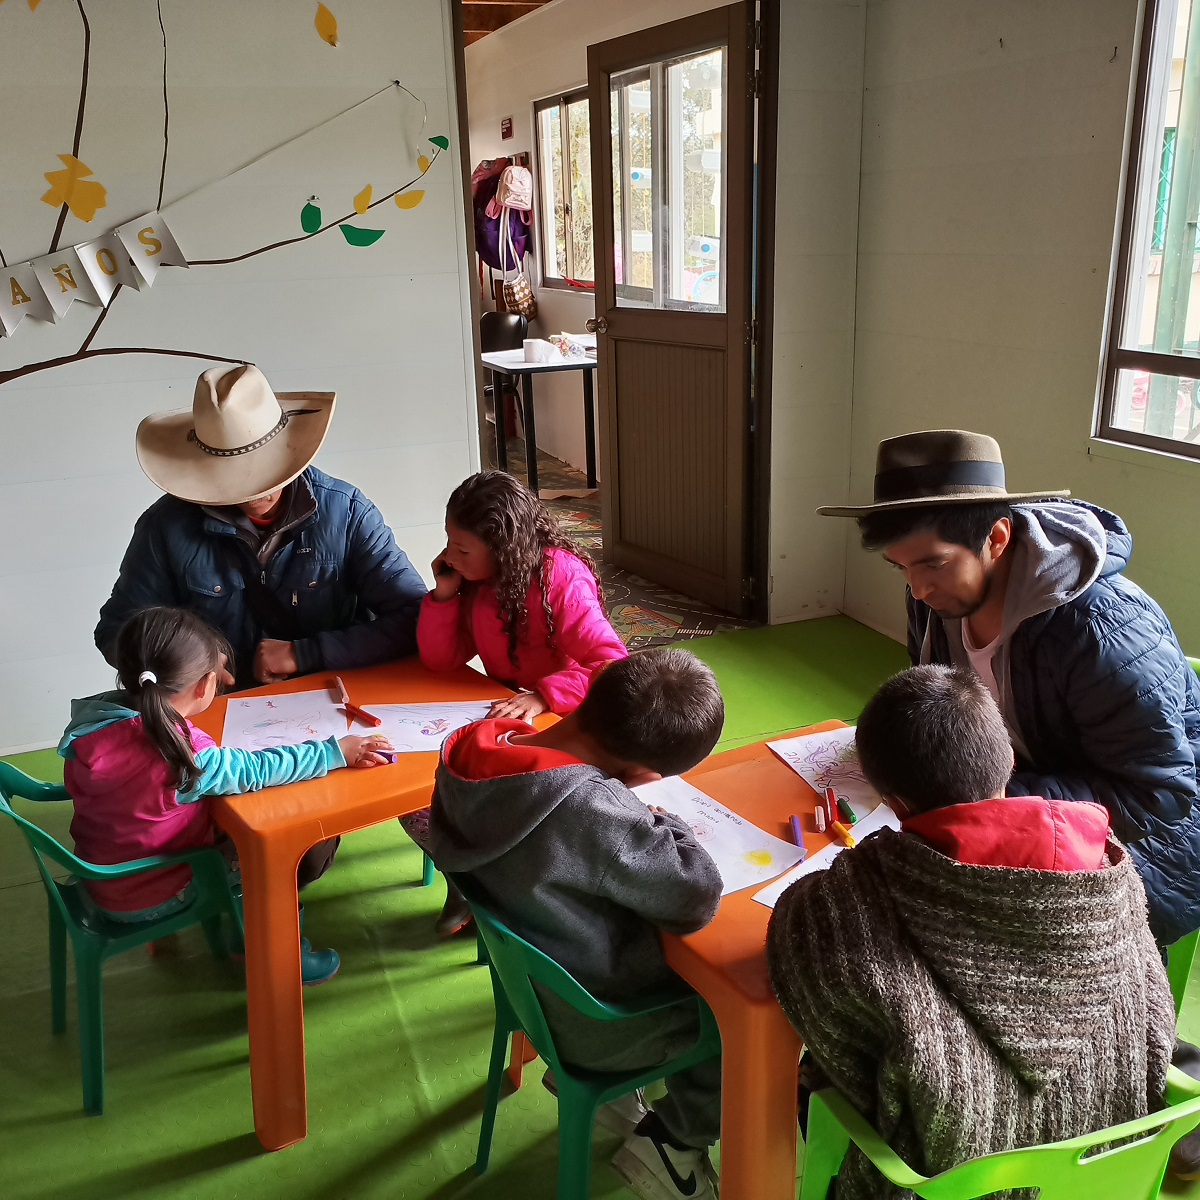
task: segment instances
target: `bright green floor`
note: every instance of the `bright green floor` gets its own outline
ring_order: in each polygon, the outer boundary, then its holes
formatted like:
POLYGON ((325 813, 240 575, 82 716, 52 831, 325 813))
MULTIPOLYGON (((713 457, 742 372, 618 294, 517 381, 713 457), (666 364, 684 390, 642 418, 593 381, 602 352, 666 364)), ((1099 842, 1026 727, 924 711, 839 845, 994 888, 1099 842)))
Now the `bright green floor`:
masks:
MULTIPOLYGON (((436 943, 430 926, 442 900, 441 888, 419 889, 420 856, 393 823, 346 838, 336 869, 306 893, 307 932, 342 952, 343 972, 328 986, 305 992, 310 1133, 307 1141, 279 1154, 262 1153, 252 1131, 243 994, 237 968, 211 961, 195 931, 181 938, 177 954, 152 959, 138 951, 111 962, 106 971, 108 1078, 107 1114, 95 1120, 82 1115, 74 1018, 60 1040, 49 1035, 44 898, 24 851, 7 828, 0 830, 0 941, 0 1198, 17 1200, 128 1197, 321 1200, 448 1200, 453 1196, 535 1200, 554 1196, 556 1108, 531 1069, 525 1088, 502 1103, 490 1173, 478 1180, 471 1172, 492 1019, 487 972, 473 966, 473 942, 436 943)), ((717 670, 729 704, 726 747, 829 717, 853 718, 878 681, 905 664, 901 648, 841 617, 726 635, 688 644, 717 670)), ((594 1198, 628 1198, 607 1163, 618 1139, 601 1131, 595 1139, 594 1198)), ((1200 1041, 1200 1013, 1190 1004, 1183 1025, 1200 1041)), ((50 760, 25 756, 19 765, 36 775, 50 760)))

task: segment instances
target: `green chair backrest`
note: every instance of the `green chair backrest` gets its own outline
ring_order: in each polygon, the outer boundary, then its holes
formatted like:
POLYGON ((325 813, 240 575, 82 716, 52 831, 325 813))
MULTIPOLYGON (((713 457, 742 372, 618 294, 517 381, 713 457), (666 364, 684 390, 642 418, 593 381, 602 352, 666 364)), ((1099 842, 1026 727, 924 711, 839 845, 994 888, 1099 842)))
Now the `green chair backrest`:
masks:
POLYGON ((97 865, 82 860, 42 829, 15 811, 10 802, 15 798, 37 801, 65 801, 71 799, 65 788, 33 779, 6 763, 0 763, 0 814, 11 818, 25 838, 35 858, 41 877, 49 894, 61 908, 63 902, 48 864, 53 863, 78 878, 86 880, 112 880, 139 874, 193 858, 196 854, 147 857, 116 865, 97 865))
POLYGON ((597 1000, 562 967, 511 930, 482 904, 470 883, 455 875, 453 881, 468 899, 488 954, 489 961, 520 1024, 541 1055, 558 1073, 562 1070, 540 1000, 533 986, 535 981, 586 1017, 600 1021, 616 1021, 678 1003, 690 995, 688 989, 644 1000, 636 1006, 614 1005, 597 1000))
POLYGON ((1171 1067, 1166 1095, 1170 1107, 1145 1117, 1065 1141, 988 1155, 968 1161, 928 1179, 909 1168, 840 1094, 827 1089, 816 1096, 888 1179, 900 1187, 911 1189, 922 1200, 973 1200, 1006 1189, 1039 1188, 1041 1200, 1079 1200, 1093 1197, 1120 1200, 1154 1200, 1158 1197, 1172 1146, 1200 1123, 1200 1084, 1171 1067))

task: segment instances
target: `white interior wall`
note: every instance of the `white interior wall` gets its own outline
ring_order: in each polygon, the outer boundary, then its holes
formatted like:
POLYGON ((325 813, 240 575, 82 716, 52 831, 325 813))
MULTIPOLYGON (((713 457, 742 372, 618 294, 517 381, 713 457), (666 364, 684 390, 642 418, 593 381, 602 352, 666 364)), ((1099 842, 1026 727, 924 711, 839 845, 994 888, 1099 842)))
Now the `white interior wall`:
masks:
MULTIPOLYGON (((844 532, 813 516, 815 506, 845 494, 848 479, 854 320, 854 292, 865 5, 863 0, 785 0, 781 2, 778 197, 774 326, 770 573, 770 619, 782 622, 841 610, 845 557, 844 532)), ((472 161, 533 148, 533 102, 585 84, 587 45, 715 7, 711 0, 614 0, 601 6, 588 0, 557 0, 467 48, 467 85, 472 161), (513 118, 514 138, 501 141, 500 119, 513 118)), ((583 462, 582 410, 577 379, 569 377, 538 382, 538 444, 577 465, 583 462)), ((594 311, 592 297, 541 289, 539 326, 542 331, 578 330, 594 311)))
MULTIPOLYGON (((388 202, 353 223, 388 231, 370 248, 349 247, 337 230, 233 266, 163 270, 151 290, 119 295, 93 346, 165 347, 255 361, 278 390, 337 390, 338 408, 317 466, 358 485, 375 501, 422 572, 441 545, 444 502, 451 489, 478 465, 474 380, 469 363, 470 273, 466 258, 448 0, 346 0, 336 6, 341 37, 336 50, 317 38, 308 6, 219 0, 193 5, 163 3, 169 49, 170 138, 164 210, 184 252, 191 259, 226 256, 300 233, 299 208, 315 192, 328 219, 353 211, 353 198, 369 182, 378 197, 407 181, 429 134, 447 134, 452 143, 422 182, 426 200, 408 213, 388 202), (428 105, 428 125, 392 91, 238 175, 168 209, 169 205, 398 78, 428 105)), ((112 673, 92 645, 92 631, 137 516, 158 494, 137 468, 135 426, 147 412, 190 405, 195 376, 212 363, 203 359, 122 354, 59 367, 0 386, 0 751, 40 747, 58 740, 71 698, 112 686, 112 673)), ((0 101, 9 115, 0 188, 0 245, 11 264, 48 251, 57 212, 39 201, 57 153, 70 151, 79 87, 82 39, 75 5, 7 6, 0 10, 0 101)), ((89 225, 68 217, 63 246, 99 235, 154 208, 161 158, 162 43, 153 8, 132 0, 91 6, 93 46, 81 158, 108 189, 108 204, 89 225)), ((0 343, 0 371, 74 352, 99 311, 76 304, 56 326, 27 321, 0 343)))
MULTIPOLYGON (((1138 0, 1061 3, 941 0, 871 1, 868 14, 853 426, 853 497, 869 499, 877 441, 921 427, 963 427, 993 434, 1002 445, 1011 485, 1017 488, 1062 487, 1122 514, 1135 538, 1130 574, 1165 606, 1186 649, 1200 652, 1200 564, 1191 534, 1200 464, 1090 441, 1113 244, 1138 0)), ((846 612, 897 637, 903 632, 902 581, 878 559, 853 548, 848 556, 846 612)))

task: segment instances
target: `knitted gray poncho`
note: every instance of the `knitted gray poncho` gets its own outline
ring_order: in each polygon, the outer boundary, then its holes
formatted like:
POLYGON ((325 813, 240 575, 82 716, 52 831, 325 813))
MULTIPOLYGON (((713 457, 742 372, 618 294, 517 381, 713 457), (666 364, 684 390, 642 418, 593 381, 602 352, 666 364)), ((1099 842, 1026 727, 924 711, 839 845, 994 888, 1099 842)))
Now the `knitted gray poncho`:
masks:
MULTIPOLYGON (((983 1153, 1072 1137, 1143 1115, 1159 1105, 1174 1042, 1175 1015, 1162 963, 1146 923, 1144 890, 1123 847, 1110 841, 1104 870, 1069 873, 965 865, 943 855, 914 835, 885 830, 836 859, 830 870, 804 877, 783 894, 774 912, 767 938, 772 982, 783 1009, 829 1078, 912 1168, 930 1175, 983 1153)), ((838 1200, 910 1197, 912 1193, 894 1189, 852 1145, 839 1179, 838 1200)))

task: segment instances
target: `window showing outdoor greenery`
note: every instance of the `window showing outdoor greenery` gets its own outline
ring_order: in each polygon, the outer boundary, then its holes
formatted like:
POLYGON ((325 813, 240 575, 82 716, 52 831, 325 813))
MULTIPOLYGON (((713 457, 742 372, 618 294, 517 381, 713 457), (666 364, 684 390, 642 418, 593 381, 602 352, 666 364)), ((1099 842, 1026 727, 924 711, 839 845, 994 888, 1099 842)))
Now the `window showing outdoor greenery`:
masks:
POLYGON ((542 280, 590 282, 594 281, 589 110, 586 90, 539 103, 536 107, 538 154, 538 194, 542 280))
POLYGON ((1118 258, 1117 282, 1099 432, 1102 437, 1200 458, 1200 243, 1197 236, 1200 208, 1200 4, 1195 0, 1148 0, 1145 29, 1149 42, 1142 55, 1132 133, 1131 164, 1118 258))

